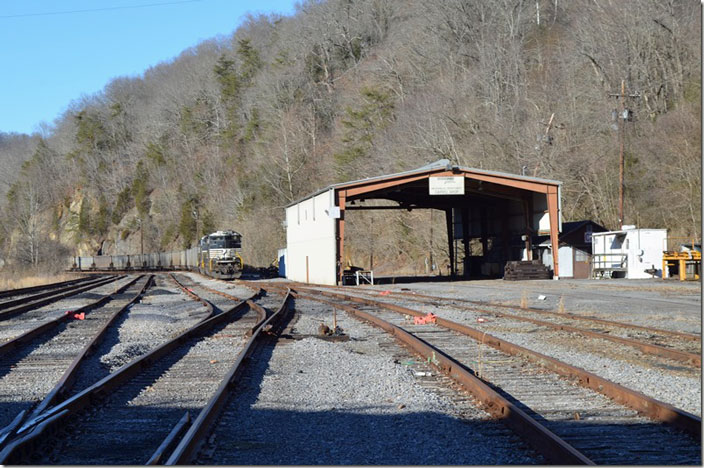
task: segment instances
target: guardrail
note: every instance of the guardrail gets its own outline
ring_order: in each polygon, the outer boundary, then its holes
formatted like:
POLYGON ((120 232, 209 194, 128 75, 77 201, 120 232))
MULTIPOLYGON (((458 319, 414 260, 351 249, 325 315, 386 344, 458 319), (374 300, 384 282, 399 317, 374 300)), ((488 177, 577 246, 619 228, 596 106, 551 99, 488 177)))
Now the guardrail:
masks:
POLYGON ((616 271, 619 272, 627 272, 627 253, 601 253, 592 255, 592 277, 595 278, 599 273, 601 277, 606 273, 610 274, 616 271))

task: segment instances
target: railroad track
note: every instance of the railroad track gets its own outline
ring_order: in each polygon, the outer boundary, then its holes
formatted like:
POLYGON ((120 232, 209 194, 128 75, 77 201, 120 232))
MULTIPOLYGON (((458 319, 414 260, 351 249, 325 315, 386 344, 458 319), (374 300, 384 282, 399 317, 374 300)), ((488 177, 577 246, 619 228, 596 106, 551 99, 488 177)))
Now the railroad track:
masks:
POLYGON ((208 307, 212 307, 212 314, 221 313, 223 309, 227 307, 233 301, 241 301, 242 298, 227 294, 204 285, 194 280, 190 277, 182 274, 178 275, 172 274, 168 275, 177 285, 185 293, 194 299, 199 301, 208 307))
POLYGON ((355 321, 341 311, 337 314, 338 323, 349 335, 339 345, 323 338, 311 340, 308 330, 321 318, 330 319, 333 311, 318 303, 298 296, 296 300, 296 315, 301 323, 301 330, 291 321, 275 346, 263 348, 264 359, 261 363, 258 356, 227 403, 206 443, 190 463, 210 466, 259 464, 268 465, 438 465, 528 464, 545 462, 501 423, 488 420, 486 413, 478 409, 471 395, 458 392, 433 377, 408 377, 408 373, 422 375, 437 374, 422 360, 417 360, 384 331, 355 321), (374 376, 364 371, 376 367, 359 362, 368 358, 386 365, 374 376), (442 405, 429 408, 422 401, 441 401, 442 405), (423 387, 410 390, 398 388, 399 384, 423 387), (380 393, 374 390, 378 386, 389 389, 380 393), (402 396, 390 388, 401 390, 402 396))
MULTIPOLYGON (((292 295, 287 291, 280 306, 272 313, 267 313, 265 308, 260 309, 260 322, 252 330, 252 334, 228 372, 222 380, 219 387, 195 420, 193 424, 177 444, 173 441, 175 448, 167 460, 164 456, 165 465, 186 464, 192 464, 197 458, 198 453, 207 440, 211 438, 218 428, 222 428, 223 413, 227 414, 232 398, 237 398, 232 391, 244 372, 244 365, 247 359, 261 359, 261 355, 255 354, 268 337, 280 335, 291 316, 292 307, 292 295)), ((155 464, 162 459, 162 454, 158 449, 147 464, 155 464)), ((270 298, 265 298, 262 302, 275 307, 276 302, 270 298)), ((167 447, 171 441, 168 437, 160 448, 167 447)))
MULTIPOLYGON (((640 464, 701 464, 701 420, 697 417, 589 374, 569 370, 569 366, 546 357, 538 358, 534 352, 532 360, 525 357, 525 350, 475 330, 472 337, 444 327, 450 321, 439 319, 437 325, 416 325, 408 321, 408 316, 419 316, 423 314, 396 306, 393 311, 369 303, 353 308, 337 294, 299 288, 301 296, 330 303, 385 329, 464 385, 482 401, 489 412, 504 420, 548 459, 557 463, 640 464), (592 390, 592 385, 617 401, 610 400, 592 390), (572 378, 564 378, 572 371, 572 378)), ((454 327, 468 333, 467 327, 454 327)))
POLYGON ((25 296, 42 291, 46 291, 89 281, 96 279, 99 275, 84 275, 86 276, 66 281, 58 282, 35 286, 0 291, 0 299, 4 299, 10 297, 18 298, 21 296, 25 296))
POLYGON ((136 277, 113 292, 74 312, 42 325, 0 346, 0 399, 3 403, 0 415, 0 446, 9 439, 17 425, 26 419, 43 411, 68 395, 74 382, 76 374, 84 360, 99 343, 112 322, 144 293, 152 277, 136 277), (80 320, 74 320, 75 314, 80 314, 80 320))
MULTIPOLYGON (((529 333, 536 340, 545 335, 542 339, 546 341, 560 339, 550 337, 551 331, 564 332, 570 346, 579 346, 598 354, 607 354, 612 357, 631 362, 641 361, 657 368, 676 371, 683 375, 699 376, 701 365, 701 339, 695 335, 593 318, 589 318, 537 309, 510 308, 512 312, 504 312, 505 308, 489 309, 475 305, 467 306, 462 304, 473 301, 410 294, 390 293, 393 297, 411 304, 416 303, 438 307, 450 307, 454 310, 466 311, 472 313, 461 318, 466 321, 473 321, 477 327, 492 332, 499 330, 508 332, 529 333), (596 340, 593 344, 586 340, 575 340, 574 334, 596 340), (522 323, 536 325, 540 328, 522 325, 522 323)), ((354 296, 378 299, 379 295, 367 291, 334 289, 354 296)))
POLYGON ((143 464, 152 457, 161 443, 186 412, 194 413, 202 408, 246 343, 246 338, 264 318, 251 299, 257 295, 220 313, 199 321, 183 333, 123 366, 87 388, 29 420, 16 430, 16 435, 0 453, 0 463, 11 463, 15 462, 77 464, 143 464))
POLYGON ((529 307, 523 308, 494 303, 419 294, 412 292, 389 292, 391 296, 423 303, 437 305, 449 303, 458 308, 490 314, 497 316, 507 316, 518 320, 536 318, 557 325, 575 325, 571 328, 577 328, 579 324, 583 324, 581 330, 574 330, 595 332, 652 344, 665 348, 670 348, 688 353, 696 353, 701 350, 701 335, 650 327, 564 312, 563 313, 529 307), (463 306, 458 304, 471 304, 471 306, 463 306), (509 310, 503 314, 499 310, 509 310), (517 314, 528 315, 522 318, 517 314))
POLYGON ((89 290, 83 291, 70 298, 66 298, 56 301, 49 305, 37 308, 30 305, 20 305, 27 310, 16 314, 12 317, 0 321, 0 346, 5 346, 5 344, 27 334, 32 332, 41 327, 52 327, 55 323, 69 318, 64 316, 68 311, 79 312, 82 307, 89 306, 101 300, 105 301, 109 295, 115 291, 115 282, 119 287, 130 280, 125 276, 105 279, 102 283, 88 286, 89 290))
POLYGON ((20 314, 54 303, 63 299, 77 295, 115 281, 124 276, 110 276, 100 278, 63 287, 57 290, 53 290, 6 301, 0 304, 0 321, 5 321, 20 314))

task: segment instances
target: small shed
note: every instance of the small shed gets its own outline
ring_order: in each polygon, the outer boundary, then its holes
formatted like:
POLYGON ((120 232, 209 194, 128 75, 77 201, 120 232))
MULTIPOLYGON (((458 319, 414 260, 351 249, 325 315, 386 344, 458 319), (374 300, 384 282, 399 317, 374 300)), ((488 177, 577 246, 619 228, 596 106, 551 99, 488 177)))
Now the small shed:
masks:
MULTIPOLYGON (((556 242, 561 225, 560 214, 560 200, 561 182, 551 180, 452 165, 448 160, 440 160, 426 166, 403 172, 331 185, 287 206, 285 223, 287 240, 286 275, 290 280, 322 284, 341 284, 344 273, 345 243, 345 218, 358 210, 400 210, 431 209, 444 211, 448 237, 448 252, 452 277, 460 276, 467 277, 477 271, 501 271, 505 262, 520 259, 521 247, 532 255, 531 243, 534 235, 547 235, 556 242), (473 251, 471 243, 482 245, 473 251), (371 205, 367 201, 384 202, 371 205)), ((559 274, 557 258, 554 258, 553 270, 555 280, 559 274)))
MULTIPOLYGON (((562 222, 562 231, 559 236, 560 276, 564 278, 587 279, 591 277, 592 243, 592 234, 609 231, 606 228, 590 220, 562 222)), ((551 267, 553 262, 551 245, 549 236, 537 236, 534 240, 534 245, 536 245, 537 255, 547 267, 551 267)))
POLYGON ((632 225, 624 225, 621 230, 596 233, 592 235, 593 267, 594 276, 600 277, 605 276, 632 279, 645 279, 654 276, 662 278, 663 252, 665 248, 667 229, 638 229, 632 225))

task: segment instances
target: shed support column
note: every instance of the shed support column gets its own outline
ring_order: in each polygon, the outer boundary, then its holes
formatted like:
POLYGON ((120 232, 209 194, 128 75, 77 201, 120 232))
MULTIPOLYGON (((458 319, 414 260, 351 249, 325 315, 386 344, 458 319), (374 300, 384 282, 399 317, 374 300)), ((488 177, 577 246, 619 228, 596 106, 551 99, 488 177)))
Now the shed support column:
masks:
POLYGON ((488 227, 487 210, 484 206, 481 210, 480 219, 481 238, 482 248, 482 254, 485 258, 488 250, 488 236, 487 238, 488 227))
POLYGON ((550 186, 547 195, 547 200, 549 216, 550 230, 550 235, 552 250, 554 277, 553 279, 559 279, 559 264, 558 257, 559 245, 558 241, 559 217, 559 211, 558 188, 556 187, 550 186))
POLYGON ((450 269, 450 276, 453 277, 455 276, 455 269, 454 246, 454 229, 452 215, 452 209, 445 209, 446 216, 446 220, 448 240, 449 251, 450 269))
POLYGON ((469 232, 469 210, 467 207, 463 207, 461 212, 462 220, 463 247, 464 251, 463 268, 463 277, 468 278, 470 274, 470 259, 469 232))
POLYGON ((525 198, 523 202, 524 207, 525 223, 525 240, 526 258, 529 262, 533 259, 532 252, 532 231, 533 233, 532 224, 532 216, 533 212, 532 205, 532 199, 525 198))
POLYGON ((509 202, 504 200, 502 208, 502 218, 501 222, 502 226, 502 248, 504 265, 502 265, 502 272, 505 265, 505 263, 509 261, 510 252, 510 248, 509 244, 510 240, 509 225, 509 202))
POLYGON ((338 248, 337 257, 338 279, 338 284, 341 285, 343 281, 344 263, 344 245, 345 217, 346 192, 338 192, 338 206, 340 210, 340 216, 337 221, 338 229, 338 248))

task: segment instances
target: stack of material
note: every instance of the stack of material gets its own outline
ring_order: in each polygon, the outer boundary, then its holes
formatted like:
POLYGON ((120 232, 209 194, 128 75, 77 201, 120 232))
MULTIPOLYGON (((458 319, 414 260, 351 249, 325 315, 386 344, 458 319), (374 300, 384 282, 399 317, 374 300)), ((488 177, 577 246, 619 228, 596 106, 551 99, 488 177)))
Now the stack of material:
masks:
POLYGON ((551 279, 550 270, 539 260, 534 260, 530 261, 510 261, 506 263, 505 268, 504 280, 519 280, 542 279, 551 279))

